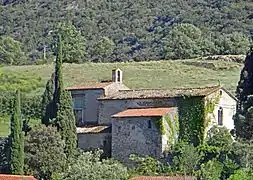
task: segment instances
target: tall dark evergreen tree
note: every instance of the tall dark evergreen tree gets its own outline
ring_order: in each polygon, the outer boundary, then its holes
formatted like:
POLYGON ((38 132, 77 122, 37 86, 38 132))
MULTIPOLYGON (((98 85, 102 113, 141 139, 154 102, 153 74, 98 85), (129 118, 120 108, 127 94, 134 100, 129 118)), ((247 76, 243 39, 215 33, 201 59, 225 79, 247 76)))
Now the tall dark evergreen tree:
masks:
POLYGON ((54 94, 54 77, 55 79, 54 72, 51 76, 51 78, 47 81, 46 88, 42 97, 42 116, 41 120, 42 124, 46 125, 47 126, 51 124, 53 119, 56 118, 56 113, 55 115, 56 109, 53 102, 54 94))
POLYGON ((14 104, 13 112, 11 118, 11 133, 9 139, 10 137, 10 170, 12 174, 23 174, 24 160, 24 135, 22 131, 22 120, 21 115, 20 98, 20 94, 19 89, 16 93, 16 96, 14 104))
POLYGON ((75 119, 72 107, 72 101, 71 96, 68 91, 64 90, 63 84, 62 65, 62 48, 61 37, 59 34, 58 38, 57 49, 57 54, 55 70, 55 85, 54 102, 56 105, 57 110, 56 113, 56 122, 55 122, 58 129, 61 134, 62 139, 64 140, 66 145, 65 150, 66 153, 68 157, 71 157, 75 151, 77 138, 76 133, 75 119))
POLYGON ((62 47, 61 36, 59 33, 57 40, 57 50, 56 55, 57 53, 55 68, 55 86, 54 101, 56 105, 57 105, 59 101, 60 95, 63 91, 63 84, 62 67, 62 47))
POLYGON ((43 108, 42 123, 46 125, 52 124, 52 125, 56 126, 61 135, 62 138, 65 142, 66 146, 65 151, 68 157, 71 157, 75 151, 77 138, 76 133, 76 128, 74 115, 72 107, 72 99, 70 94, 68 91, 64 90, 62 70, 62 46, 61 37, 62 36, 58 35, 57 40, 57 45, 55 70, 54 74, 51 78, 47 83, 45 92, 44 92, 42 104, 43 104, 43 108), (54 121, 49 121, 52 120, 54 119, 54 121))
POLYGON ((241 72, 240 79, 237 88, 236 92, 236 96, 238 99, 237 111, 234 119, 235 123, 236 135, 241 138, 247 140, 251 139, 253 136, 253 51, 250 51, 246 58, 244 63, 244 67, 241 72))
POLYGON ((65 151, 67 157, 71 157, 73 155, 77 145, 76 143, 77 141, 76 130, 75 119, 72 106, 72 101, 70 93, 68 91, 64 90, 65 91, 62 91, 59 97, 59 101, 57 113, 56 124, 63 140, 65 140, 65 146, 66 144, 65 151))

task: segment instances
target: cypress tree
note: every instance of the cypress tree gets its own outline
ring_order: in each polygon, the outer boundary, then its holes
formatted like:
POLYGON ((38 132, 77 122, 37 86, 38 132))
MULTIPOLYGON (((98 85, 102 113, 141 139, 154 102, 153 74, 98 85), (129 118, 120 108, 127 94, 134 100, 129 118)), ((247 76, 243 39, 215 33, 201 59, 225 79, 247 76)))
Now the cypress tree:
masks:
POLYGON ((72 156, 75 150, 77 144, 76 128, 74 115, 72 105, 72 99, 70 94, 68 91, 64 90, 62 70, 62 48, 61 37, 62 36, 58 35, 57 44, 55 71, 51 78, 47 83, 45 92, 44 93, 42 102, 43 106, 42 123, 46 125, 52 124, 57 127, 57 128, 66 144, 65 151, 68 157, 72 156), (55 122, 49 120, 55 119, 55 122))
POLYGON ((244 63, 244 66, 241 72, 240 77, 236 91, 236 96, 238 99, 238 103, 235 118, 234 118, 236 133, 237 137, 247 140, 251 139, 253 136, 253 52, 251 51, 250 51, 247 56, 244 63))
POLYGON ((76 130, 75 121, 72 105, 72 101, 70 93, 68 91, 64 90, 63 84, 62 65, 62 48, 61 37, 59 34, 58 38, 57 49, 57 54, 55 70, 55 87, 54 102, 57 108, 56 119, 56 125, 60 133, 62 138, 65 142, 66 146, 65 151, 68 157, 71 157, 75 151, 77 138, 76 134, 76 130))
POLYGON ((63 91, 64 87, 63 89, 63 84, 62 67, 62 47, 61 36, 59 33, 58 37, 57 46, 57 53, 55 69, 55 88, 54 101, 56 105, 56 108, 58 103, 59 103, 60 95, 63 91))
POLYGON ((54 77, 55 79, 54 73, 52 73, 51 78, 47 81, 46 88, 43 94, 42 99, 42 114, 41 123, 47 126, 51 124, 53 122, 49 121, 55 118, 56 118, 55 111, 56 113, 56 107, 55 109, 53 101, 54 93, 54 77))
POLYGON ((59 99, 59 103, 56 120, 58 129, 61 134, 62 138, 65 142, 66 145, 65 150, 67 157, 72 157, 73 153, 74 154, 77 144, 76 145, 77 141, 76 130, 75 119, 72 106, 72 101, 70 93, 67 91, 65 90, 60 94, 59 99))
POLYGON ((9 138, 10 140, 10 169, 12 174, 23 174, 24 160, 24 135, 22 131, 22 120, 21 116, 20 97, 20 93, 18 90, 16 93, 16 99, 15 97, 13 112, 11 118, 11 133, 9 138))

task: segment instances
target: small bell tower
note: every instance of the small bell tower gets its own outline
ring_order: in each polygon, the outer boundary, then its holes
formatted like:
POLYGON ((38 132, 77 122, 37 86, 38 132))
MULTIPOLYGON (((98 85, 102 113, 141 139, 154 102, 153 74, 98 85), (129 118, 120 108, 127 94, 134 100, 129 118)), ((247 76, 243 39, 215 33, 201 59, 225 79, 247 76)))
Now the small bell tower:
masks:
POLYGON ((122 69, 121 71, 118 67, 118 69, 113 69, 112 72, 112 80, 115 84, 116 83, 122 84, 123 80, 123 74, 122 69))

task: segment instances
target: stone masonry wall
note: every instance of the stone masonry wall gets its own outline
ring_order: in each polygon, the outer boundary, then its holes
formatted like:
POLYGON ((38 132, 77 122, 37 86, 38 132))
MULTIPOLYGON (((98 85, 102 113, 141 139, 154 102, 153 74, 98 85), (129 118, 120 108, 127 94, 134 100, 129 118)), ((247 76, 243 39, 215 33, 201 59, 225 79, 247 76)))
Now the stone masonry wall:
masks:
POLYGON ((162 153, 162 138, 161 133, 156 127, 153 123, 150 117, 139 117, 137 118, 128 118, 114 119, 112 123, 113 123, 112 128, 112 157, 122 162, 127 164, 131 164, 129 157, 132 153, 140 156, 152 156, 156 158, 160 157, 162 153), (151 121, 151 128, 149 128, 149 121, 151 121))

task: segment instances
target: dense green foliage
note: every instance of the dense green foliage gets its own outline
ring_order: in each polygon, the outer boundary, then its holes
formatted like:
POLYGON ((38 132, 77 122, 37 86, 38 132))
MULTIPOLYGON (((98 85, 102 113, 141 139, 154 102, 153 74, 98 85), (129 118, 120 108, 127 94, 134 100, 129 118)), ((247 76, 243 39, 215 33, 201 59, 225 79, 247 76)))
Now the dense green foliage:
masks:
POLYGON ((127 168, 118 162, 110 159, 106 159, 100 160, 102 152, 98 151, 97 151, 93 153, 89 152, 81 153, 77 158, 73 159, 69 166, 69 167, 63 174, 63 178, 61 179, 68 180, 77 180, 75 179, 84 180, 124 180, 128 179, 128 177, 127 168))
POLYGON ((41 123, 46 125, 50 125, 52 122, 53 118, 55 118, 54 114, 56 113, 52 112, 55 110, 54 107, 53 99, 54 95, 54 72, 51 76, 51 77, 47 82, 45 90, 42 97, 42 101, 41 105, 42 109, 41 119, 41 123))
POLYGON ((74 153, 77 147, 77 143, 76 126, 75 119, 72 106, 72 99, 70 94, 71 93, 66 90, 64 90, 61 94, 59 98, 59 105, 57 108, 56 126, 57 126, 62 138, 65 142, 65 152, 69 158, 70 157, 74 154, 74 153))
POLYGON ((193 143, 194 145, 198 145, 204 141, 204 137, 206 128, 207 128, 206 123, 205 105, 205 101, 204 98, 200 97, 184 97, 179 101, 178 105, 179 113, 179 139, 183 140, 184 141, 193 143))
POLYGON ((0 91, 15 91, 16 89, 20 89, 20 91, 25 92, 30 92, 34 90, 39 87, 42 87, 43 85, 41 81, 41 78, 37 76, 29 76, 19 73, 14 72, 12 73, 7 72, 0 69, 0 83, 1 81, 0 87, 0 91))
POLYGON ((58 36, 57 50, 57 54, 55 70, 55 89, 53 101, 54 101, 56 109, 52 111, 57 114, 56 115, 56 120, 55 125, 57 126, 58 130, 60 133, 62 138, 65 142, 65 151, 67 155, 68 159, 71 155, 72 157, 77 147, 77 142, 76 127, 74 114, 72 106, 72 99, 70 93, 66 90, 64 90, 62 68, 62 48, 61 35, 58 36))
MULTIPOLYGON (((164 39, 165 57, 168 58, 176 59, 181 58, 192 58, 197 57, 203 53, 202 49, 206 49, 208 54, 212 54, 214 51, 214 44, 210 44, 210 40, 208 40, 202 37, 202 33, 201 30, 193 25, 189 24, 179 24, 172 28, 172 30, 166 35, 164 39)), ((204 53, 203 55, 209 55, 205 53, 204 53)))
POLYGON ((53 173, 61 173, 66 166, 66 156, 64 152, 64 148, 65 146, 64 142, 61 138, 60 133, 58 133, 56 128, 49 126, 47 127, 43 125, 39 125, 34 127, 28 134, 25 139, 25 170, 27 174, 31 174, 41 179, 50 179, 53 173))
POLYGON ((243 180, 241 179, 245 180, 249 180, 253 179, 253 174, 250 170, 246 169, 240 169, 238 170, 237 170, 235 174, 231 175, 228 180, 243 180))
POLYGON ((59 23, 57 27, 57 34, 61 35, 62 39, 62 56, 63 62, 72 63, 81 63, 87 61, 86 53, 85 40, 83 36, 81 34, 72 24, 66 23, 59 23))
POLYGON ((55 71, 50 80, 48 80, 45 91, 43 95, 42 102, 42 123, 46 125, 51 125, 56 126, 61 135, 61 136, 65 143, 65 152, 69 158, 73 155, 76 149, 77 145, 77 140, 75 120, 74 114, 72 106, 72 99, 70 93, 66 90, 64 90, 62 68, 62 57, 63 59, 62 51, 62 47, 61 36, 62 35, 58 34, 57 39, 57 43, 56 52, 57 56, 56 60, 55 71))
POLYGON ((9 143, 8 141, 9 139, 5 137, 6 138, 0 138, 0 172, 4 174, 7 174, 8 173, 10 169, 9 166, 10 166, 9 157, 10 153, 9 148, 9 143))
MULTIPOLYGON (((79 49, 85 49, 88 59, 104 61, 147 60, 154 60, 168 58, 188 58, 201 55, 216 54, 241 53, 246 51, 245 46, 249 44, 247 38, 252 32, 252 11, 253 7, 250 0, 222 0, 218 1, 214 0, 191 0, 187 1, 183 0, 160 0, 156 1, 148 0, 117 0, 119 1, 96 0, 87 2, 79 0, 72 2, 65 0, 49 1, 51 0, 19 1, 4 0, 0 4, 0 36, 10 36, 22 43, 24 51, 33 60, 42 58, 46 49, 46 56, 53 54, 53 37, 57 28, 58 23, 66 23, 73 24, 79 32, 78 36, 85 40, 73 46, 79 49), (185 23, 197 26, 192 28, 196 33, 197 39, 192 39, 193 36, 189 36, 176 28, 170 32, 176 25, 185 23), (185 47, 182 54, 180 51, 170 54, 171 51, 178 46, 185 47), (195 44, 201 39, 201 44, 195 44), (174 44, 178 40, 181 44, 174 44), (173 35, 176 35, 171 39, 168 38, 173 35), (101 48, 101 43, 103 47, 101 52, 101 48)), ((86 59, 79 59, 84 55, 77 50, 77 59, 69 58, 77 62, 82 62, 86 59)), ((76 34, 71 27, 72 35, 76 34)))
POLYGON ((233 142, 232 138, 229 134, 229 132, 226 128, 222 127, 214 126, 208 132, 208 136, 205 142, 199 146, 196 147, 191 144, 187 142, 179 141, 173 148, 166 159, 161 159, 161 161, 156 160, 151 157, 138 157, 134 156, 130 158, 135 162, 137 162, 136 167, 129 172, 134 176, 139 175, 176 175, 174 174, 183 175, 193 175, 201 179, 211 180, 228 179, 243 177, 246 175, 251 177, 253 159, 252 158, 252 143, 248 142, 233 142))
POLYGON ((207 163, 203 164, 201 164, 201 168, 198 173, 198 175, 201 179, 210 180, 220 180, 222 171, 222 163, 217 161, 218 160, 209 160, 207 163))
POLYGON ((236 95, 238 99, 238 103, 235 118, 234 117, 235 123, 235 127, 237 136, 244 139, 248 140, 252 139, 253 135, 253 82, 253 53, 251 50, 247 56, 244 64, 244 68, 242 69, 236 92, 236 95))
POLYGON ((23 174, 24 162, 24 135, 22 131, 22 119, 21 115, 20 98, 20 93, 18 90, 16 93, 16 97, 14 105, 13 112, 11 118, 11 132, 9 137, 10 141, 10 172, 13 174, 23 174))
POLYGON ((26 57, 24 52, 22 51, 20 42, 17 41, 12 38, 13 37, 7 36, 0 36, 0 64, 18 65, 22 64, 26 64, 27 62, 27 57, 26 57))
POLYGON ((172 167, 173 171, 178 172, 185 174, 191 174, 195 171, 197 170, 199 164, 203 154, 199 153, 198 149, 193 146, 193 144, 187 143, 180 141, 176 144, 176 145, 173 150, 173 155, 174 157, 172 163, 172 167))

